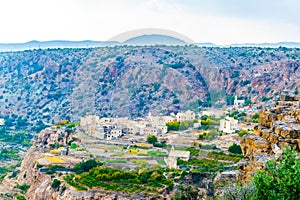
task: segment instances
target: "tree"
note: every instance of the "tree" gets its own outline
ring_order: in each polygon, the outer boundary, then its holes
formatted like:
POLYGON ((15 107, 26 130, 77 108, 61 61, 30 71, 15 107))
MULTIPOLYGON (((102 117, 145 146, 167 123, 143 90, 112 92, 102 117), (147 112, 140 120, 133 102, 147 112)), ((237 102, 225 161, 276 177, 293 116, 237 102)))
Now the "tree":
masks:
POLYGON ((102 163, 98 163, 97 161, 93 159, 94 160, 88 160, 85 162, 83 161, 78 164, 77 163, 74 167, 75 172, 79 174, 83 172, 87 172, 91 169, 97 166, 102 165, 102 163))
POLYGON ((252 117, 252 119, 258 119, 259 118, 259 114, 257 113, 255 113, 252 117))
POLYGON ((242 154, 242 151, 240 145, 239 145, 235 143, 231 145, 228 150, 229 152, 237 154, 242 154))
POLYGON ((158 140, 156 136, 154 135, 149 135, 147 138, 147 142, 151 144, 153 144, 157 142, 158 140))
POLYGON ((54 179, 51 186, 53 186, 51 187, 55 189, 59 188, 60 184, 61 184, 60 180, 56 179, 54 179))
POLYGON ((256 189, 255 199, 263 199, 267 200, 280 199, 291 200, 295 199, 300 199, 300 158, 296 156, 296 151, 292 149, 288 146, 283 152, 283 156, 279 163, 274 160, 268 161, 266 164, 265 170, 257 172, 254 178, 253 182, 256 189))
POLYGON ((168 131, 173 131, 171 130, 175 131, 178 131, 180 126, 180 123, 178 122, 170 122, 166 123, 167 128, 168 126, 168 131))

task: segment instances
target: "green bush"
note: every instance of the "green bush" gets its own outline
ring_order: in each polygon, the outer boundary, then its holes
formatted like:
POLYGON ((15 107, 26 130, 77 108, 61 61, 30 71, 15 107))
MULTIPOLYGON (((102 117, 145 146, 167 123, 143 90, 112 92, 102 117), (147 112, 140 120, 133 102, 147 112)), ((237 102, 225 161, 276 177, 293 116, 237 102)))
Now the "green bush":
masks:
POLYGON ((292 148, 288 147, 284 150, 282 159, 278 164, 275 160, 268 161, 265 167, 265 170, 257 172, 255 176, 253 181, 256 191, 255 199, 263 199, 267 200, 280 199, 288 199, 286 200, 300 199, 300 157, 297 157, 296 151, 291 149, 292 148))
POLYGON ((249 184, 245 185, 235 185, 235 186, 225 190, 224 194, 220 199, 231 200, 239 199, 250 200, 296 200, 300 199, 300 157, 298 157, 295 150, 293 150, 288 146, 284 151, 282 157, 280 161, 271 160, 266 163, 264 170, 256 172, 253 179, 249 184))

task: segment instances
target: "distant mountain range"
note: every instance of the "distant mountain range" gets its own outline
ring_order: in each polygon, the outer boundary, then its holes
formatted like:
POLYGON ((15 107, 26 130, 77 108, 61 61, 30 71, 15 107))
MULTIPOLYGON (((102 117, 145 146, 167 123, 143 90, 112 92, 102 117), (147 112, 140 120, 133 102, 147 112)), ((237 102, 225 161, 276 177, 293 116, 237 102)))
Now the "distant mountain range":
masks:
POLYGON ((252 43, 238 44, 226 45, 226 46, 243 47, 267 47, 276 48, 281 47, 296 48, 300 48, 300 42, 280 42, 276 43, 252 43))
POLYGON ((38 49, 57 48, 82 48, 99 47, 104 42, 86 40, 84 41, 74 41, 58 40, 55 40, 51 41, 31 41, 24 43, 0 43, 0 51, 20 51, 32 49, 38 49))
MULTIPOLYGON (((165 35, 155 34, 149 35, 143 35, 131 38, 121 43, 117 41, 93 41, 89 40, 79 41, 55 40, 51 41, 32 41, 24 43, 0 43, 0 52, 15 51, 20 51, 34 49, 43 49, 52 48, 50 49, 59 48, 88 48, 95 47, 114 46, 125 45, 136 46, 140 46, 149 45, 147 46, 156 45, 165 45, 169 46, 180 45, 188 45, 187 43, 180 39, 173 37, 165 35)), ((209 42, 205 43, 193 43, 197 46, 214 47, 241 47, 245 46, 252 47, 267 47, 276 48, 280 47, 296 48, 300 48, 300 42, 289 42, 267 43, 251 43, 239 44, 223 45, 219 45, 212 43, 209 42)))

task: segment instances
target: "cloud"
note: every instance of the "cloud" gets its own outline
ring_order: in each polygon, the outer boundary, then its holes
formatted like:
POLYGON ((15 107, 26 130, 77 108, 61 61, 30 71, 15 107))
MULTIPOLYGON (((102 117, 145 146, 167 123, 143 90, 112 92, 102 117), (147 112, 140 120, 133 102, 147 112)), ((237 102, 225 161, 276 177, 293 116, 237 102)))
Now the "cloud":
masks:
POLYGON ((195 41, 204 42, 227 43, 250 42, 296 41, 300 41, 300 1, 294 0, 208 0, 97 0, 12 0, 8 1, 0 1, 0 13, 1 21, 0 42, 25 42, 31 40, 53 40, 57 39, 80 40, 90 39, 93 40, 105 40, 113 36, 123 32, 141 28, 158 28, 169 29, 183 34, 189 37, 195 41))

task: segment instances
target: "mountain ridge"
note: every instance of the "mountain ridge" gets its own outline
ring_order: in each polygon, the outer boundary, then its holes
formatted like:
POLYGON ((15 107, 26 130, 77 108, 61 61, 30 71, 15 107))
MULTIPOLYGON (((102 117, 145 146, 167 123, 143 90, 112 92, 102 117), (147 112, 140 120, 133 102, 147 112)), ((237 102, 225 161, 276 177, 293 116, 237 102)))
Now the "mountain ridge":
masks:
POLYGON ((94 114, 104 117, 134 117, 145 116, 150 112, 156 115, 165 115, 182 110, 192 109, 198 112, 201 108, 213 105, 218 107, 226 104, 231 105, 235 95, 242 97, 253 103, 275 98, 280 93, 285 91, 293 93, 300 88, 299 82, 300 72, 300 50, 283 48, 271 49, 264 49, 252 47, 204 48, 193 46, 156 46, 148 47, 119 46, 115 47, 108 47, 77 49, 44 49, 15 52, 0 53, 0 85, 2 89, 0 93, 0 102, 1 118, 13 119, 16 123, 19 118, 26 119, 29 123, 41 120, 47 123, 52 123, 63 119, 76 120, 85 115, 94 114))

